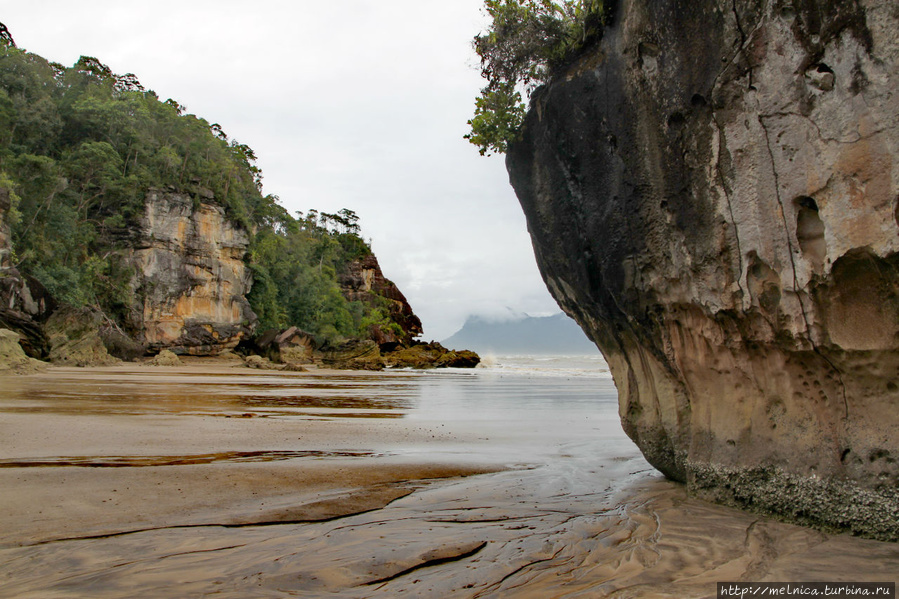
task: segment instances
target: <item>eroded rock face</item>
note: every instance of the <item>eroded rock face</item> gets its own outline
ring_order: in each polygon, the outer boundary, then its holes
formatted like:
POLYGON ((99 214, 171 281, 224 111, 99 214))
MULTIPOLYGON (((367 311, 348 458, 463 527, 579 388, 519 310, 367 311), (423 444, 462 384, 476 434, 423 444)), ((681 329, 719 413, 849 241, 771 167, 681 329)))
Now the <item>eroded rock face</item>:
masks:
POLYGON ((899 539, 899 191, 899 12, 890 0, 697 0, 687 5, 669 0, 622 1, 602 43, 535 95, 521 141, 511 146, 506 166, 526 215, 543 278, 562 307, 579 322, 606 355, 619 390, 621 422, 652 464, 703 497, 778 513, 803 522, 849 529, 878 538, 899 539))
POLYGON ((34 278, 22 275, 13 263, 12 240, 9 215, 12 208, 12 200, 9 189, 0 188, 0 327, 12 330, 19 334, 21 347, 30 358, 45 358, 49 351, 48 339, 42 330, 38 321, 45 318, 57 306, 44 287, 34 278))
POLYGON ((249 241, 247 231, 226 218, 223 207, 205 201, 196 204, 188 195, 151 190, 148 194, 137 247, 130 255, 136 271, 136 286, 140 313, 135 315, 136 327, 149 350, 168 349, 177 353, 200 355, 214 354, 235 347, 242 337, 248 334, 257 319, 244 295, 250 291, 251 277, 244 260, 249 241))

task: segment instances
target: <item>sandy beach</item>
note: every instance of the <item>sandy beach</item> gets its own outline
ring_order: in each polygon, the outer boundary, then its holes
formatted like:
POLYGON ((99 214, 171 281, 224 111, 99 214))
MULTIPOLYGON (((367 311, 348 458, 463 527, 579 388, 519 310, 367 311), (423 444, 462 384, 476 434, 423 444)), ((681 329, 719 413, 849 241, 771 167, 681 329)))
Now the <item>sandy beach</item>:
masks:
POLYGON ((16 397, 15 405, 3 411, 0 447, 0 485, 4 490, 0 523, 4 544, 29 544, 175 526, 220 525, 323 520, 378 508, 413 491, 417 481, 470 475, 500 469, 501 465, 451 464, 390 456, 392 446, 437 443, 434 427, 410 427, 398 421, 395 408, 402 398, 366 401, 354 397, 318 402, 305 395, 302 408, 263 400, 259 389, 276 380, 304 379, 313 381, 306 393, 314 394, 328 383, 345 391, 367 375, 324 370, 302 375, 263 374, 217 362, 181 367, 121 367, 94 369, 55 369, 41 376, 4 379, 5 398, 16 397), (248 402, 227 397, 227 385, 241 385, 244 391, 257 389, 248 402), (154 389, 162 388, 166 398, 160 400, 154 389), (215 379, 226 377, 229 384, 219 385, 215 379))
POLYGON ((0 380, 0 596, 5 597, 432 597, 713 597, 718 580, 881 581, 899 570, 899 546, 815 531, 688 498, 681 487, 658 476, 619 429, 611 380, 462 373, 259 372, 219 363, 166 367, 128 365, 93 369, 52 369, 42 374, 0 380), (503 393, 517 401, 511 410, 496 402, 503 393))

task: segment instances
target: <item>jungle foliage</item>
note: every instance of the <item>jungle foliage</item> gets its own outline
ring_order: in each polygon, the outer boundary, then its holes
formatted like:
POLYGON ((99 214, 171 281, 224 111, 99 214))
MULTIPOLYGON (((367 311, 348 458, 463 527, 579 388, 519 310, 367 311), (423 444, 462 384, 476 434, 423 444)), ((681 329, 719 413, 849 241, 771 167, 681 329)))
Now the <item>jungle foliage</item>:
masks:
POLYGON ((76 306, 92 305, 121 322, 134 304, 133 271, 116 258, 144 211, 144 200, 150 187, 191 194, 198 203, 204 194, 223 206, 230 219, 253 231, 250 265, 258 279, 250 299, 264 326, 296 325, 329 337, 354 335, 372 320, 384 321, 384 314, 377 308, 351 305, 341 296, 335 275, 346 261, 370 250, 359 234, 358 219, 350 210, 331 215, 314 213, 294 219, 272 195, 262 195, 262 175, 252 148, 226 136, 221 126, 189 113, 174 99, 162 101, 153 91, 145 89, 134 74, 117 75, 95 58, 83 56, 70 68, 16 48, 10 39, 0 41, 0 186, 10 189, 14 209, 10 212, 15 268, 41 282, 58 301, 76 306))
POLYGON ((524 100, 536 87, 548 81, 555 70, 566 64, 584 48, 601 36, 602 28, 609 18, 609 11, 603 0, 564 0, 557 2, 550 0, 485 0, 485 9, 491 20, 488 30, 474 38, 473 46, 481 61, 481 72, 487 83, 476 100, 474 117, 468 121, 472 131, 464 137, 478 147, 481 156, 492 152, 505 153, 509 142, 516 138, 527 110, 524 100))
POLYGON ((372 295, 370 303, 348 302, 341 293, 336 279, 349 262, 370 255, 371 249, 360 236, 358 218, 352 211, 344 209, 335 214, 322 213, 312 210, 293 218, 277 204, 280 211, 273 212, 265 227, 260 227, 251 247, 254 286, 248 298, 260 321, 260 330, 297 326, 327 341, 366 336, 374 324, 401 333, 398 326, 390 319, 385 300, 372 295))

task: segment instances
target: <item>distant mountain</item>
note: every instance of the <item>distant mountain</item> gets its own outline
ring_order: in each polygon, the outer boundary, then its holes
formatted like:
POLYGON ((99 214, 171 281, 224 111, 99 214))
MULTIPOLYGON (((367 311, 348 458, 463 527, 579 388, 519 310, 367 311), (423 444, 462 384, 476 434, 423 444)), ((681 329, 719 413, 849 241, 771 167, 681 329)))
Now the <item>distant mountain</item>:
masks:
POLYGON ((581 355, 598 353, 598 350, 575 322, 563 313, 547 317, 535 317, 525 316, 511 320, 492 320, 477 316, 470 316, 461 329, 440 343, 449 348, 461 348, 470 349, 480 353, 490 353, 502 355, 541 354, 581 355))

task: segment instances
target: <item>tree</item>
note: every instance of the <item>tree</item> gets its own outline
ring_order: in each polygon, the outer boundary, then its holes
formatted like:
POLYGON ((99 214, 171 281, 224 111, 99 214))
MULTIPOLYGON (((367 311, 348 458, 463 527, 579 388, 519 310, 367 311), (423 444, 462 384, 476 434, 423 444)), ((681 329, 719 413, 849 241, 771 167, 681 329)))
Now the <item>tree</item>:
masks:
POLYGON ((183 113, 184 109, 175 102, 163 103, 153 91, 145 91, 135 74, 117 75, 95 57, 82 57, 68 68, 0 42, 0 172, 18 198, 19 219, 11 227, 18 269, 39 279, 60 300, 76 304, 88 302, 113 310, 122 303, 121 290, 113 284, 126 275, 113 268, 116 254, 129 227, 142 213, 147 189, 172 187, 186 193, 198 193, 200 186, 210 189, 232 218, 250 228, 278 218, 274 196, 263 197, 258 186, 261 176, 252 149, 245 146, 235 149, 204 120, 183 113))
POLYGON ((2 23, 0 23, 0 42, 10 46, 15 47, 16 45, 12 36, 7 27, 2 23))
POLYGON ((483 89, 480 97, 476 98, 475 113, 472 119, 467 122, 471 127, 471 133, 465 136, 471 143, 479 147, 479 151, 482 156, 491 150, 500 153, 505 153, 509 141, 515 138, 523 122, 526 110, 520 94, 510 82, 483 89))
POLYGON ((105 141, 99 142, 85 141, 77 149, 66 157, 64 165, 68 172, 76 174, 78 183, 76 190, 79 194, 77 212, 84 220, 88 220, 93 208, 98 204, 102 205, 109 197, 119 191, 122 185, 122 158, 112 145, 105 141))
POLYGON ((139 81, 135 74, 131 73, 126 73, 125 75, 115 76, 115 90, 118 92, 133 91, 142 92, 146 91, 142 84, 139 81))
POLYGON ((328 341, 367 334, 372 323, 390 329, 387 311, 373 302, 348 302, 337 279, 348 263, 372 252, 360 235, 359 216, 347 208, 333 214, 311 210, 294 218, 280 205, 277 195, 262 195, 262 173, 252 148, 228 137, 219 125, 185 112, 185 108, 173 100, 162 102, 154 92, 145 90, 134 74, 118 75, 94 57, 84 57, 68 68, 0 42, 0 186, 9 189, 14 208, 8 213, 16 268, 40 281, 58 301, 78 306, 91 304, 123 326, 135 307, 133 275, 118 256, 131 245, 149 188, 170 189, 193 196, 196 202, 215 202, 223 207, 230 221, 244 225, 252 240, 247 261, 255 281, 248 299, 264 328, 298 326, 328 341))
POLYGON ((474 117, 467 122, 473 130, 464 137, 478 147, 481 156, 492 152, 504 153, 509 142, 516 138, 527 109, 521 95, 529 96, 535 87, 549 80, 553 72, 589 43, 598 37, 608 15, 602 0, 564 0, 560 3, 549 0, 485 0, 485 8, 492 21, 488 31, 475 37, 473 46, 481 61, 481 74, 488 82, 476 100, 474 117))

